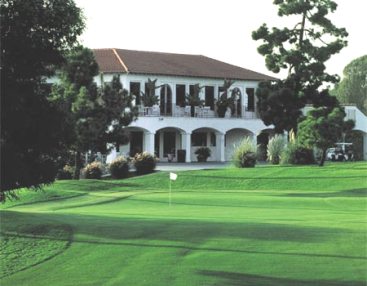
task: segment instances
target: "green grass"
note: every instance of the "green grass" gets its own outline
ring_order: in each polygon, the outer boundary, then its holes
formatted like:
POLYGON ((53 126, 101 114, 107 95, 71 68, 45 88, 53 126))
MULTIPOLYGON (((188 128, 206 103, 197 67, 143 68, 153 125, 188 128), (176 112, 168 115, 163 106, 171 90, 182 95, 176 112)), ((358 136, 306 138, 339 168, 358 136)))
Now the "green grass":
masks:
POLYGON ((168 174, 163 172, 118 181, 104 180, 60 181, 40 192, 19 191, 21 200, 8 202, 1 206, 1 285, 185 285, 268 285, 337 286, 366 285, 367 277, 367 212, 367 163, 362 163, 329 164, 325 167, 284 167, 262 166, 251 169, 228 169, 179 172, 177 181, 172 182, 172 206, 168 204, 168 174))

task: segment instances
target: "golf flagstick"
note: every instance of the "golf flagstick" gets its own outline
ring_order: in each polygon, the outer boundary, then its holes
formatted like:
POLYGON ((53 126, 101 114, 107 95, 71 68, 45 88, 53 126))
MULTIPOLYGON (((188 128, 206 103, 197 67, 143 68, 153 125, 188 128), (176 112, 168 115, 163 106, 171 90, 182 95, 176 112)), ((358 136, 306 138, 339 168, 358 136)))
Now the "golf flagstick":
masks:
POLYGON ((177 179, 177 174, 170 172, 169 177, 169 206, 171 206, 171 199, 172 185, 171 187, 172 181, 173 181, 177 179))

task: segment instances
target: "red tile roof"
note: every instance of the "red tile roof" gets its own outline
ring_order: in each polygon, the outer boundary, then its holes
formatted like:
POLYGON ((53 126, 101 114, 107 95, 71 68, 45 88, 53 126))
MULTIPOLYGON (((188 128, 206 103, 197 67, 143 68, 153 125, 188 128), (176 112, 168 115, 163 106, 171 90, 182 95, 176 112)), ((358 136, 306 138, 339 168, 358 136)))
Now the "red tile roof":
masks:
POLYGON ((226 63, 200 55, 177 54, 169 53, 151 52, 120 49, 94 49, 93 51, 101 72, 106 73, 127 73, 155 75, 179 76, 224 79, 251 80, 259 81, 266 80, 274 80, 275 78, 246 69, 226 63))

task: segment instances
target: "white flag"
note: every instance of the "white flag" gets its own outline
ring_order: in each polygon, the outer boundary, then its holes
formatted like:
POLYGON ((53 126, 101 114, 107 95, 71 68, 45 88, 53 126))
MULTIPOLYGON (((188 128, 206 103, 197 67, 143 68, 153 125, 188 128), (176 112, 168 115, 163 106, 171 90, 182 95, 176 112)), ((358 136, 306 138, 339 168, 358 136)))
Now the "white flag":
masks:
POLYGON ((177 178, 177 174, 170 172, 170 178, 169 176, 170 180, 176 180, 177 178))

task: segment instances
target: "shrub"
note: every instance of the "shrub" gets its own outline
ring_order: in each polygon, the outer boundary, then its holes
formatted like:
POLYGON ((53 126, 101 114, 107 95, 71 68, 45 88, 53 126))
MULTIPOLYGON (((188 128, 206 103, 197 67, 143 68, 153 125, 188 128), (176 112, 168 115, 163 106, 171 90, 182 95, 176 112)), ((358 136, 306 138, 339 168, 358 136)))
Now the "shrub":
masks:
POLYGON ((195 152, 195 153, 197 156, 198 161, 201 162, 206 162, 208 157, 210 157, 211 154, 211 150, 207 147, 202 147, 198 148, 195 152))
POLYGON ((269 161, 273 164, 279 164, 282 151, 283 151, 285 143, 284 144, 284 139, 282 135, 276 134, 274 137, 269 140, 267 151, 268 161, 269 161))
POLYGON ((303 165, 314 164, 315 162, 314 153, 312 149, 301 146, 297 146, 295 154, 295 164, 299 164, 303 165))
POLYGON ((69 165, 65 165, 63 168, 63 169, 58 170, 56 178, 59 180, 67 180, 72 179, 72 178, 74 171, 74 167, 73 167, 69 165))
POLYGON ((100 179, 102 175, 102 168, 103 168, 101 163, 96 161, 87 165, 84 169, 84 174, 86 179, 100 179))
POLYGON ((280 163, 283 164, 295 164, 295 155, 297 147, 296 143, 290 142, 289 142, 287 146, 283 150, 281 154, 281 159, 280 163))
POLYGON ((133 163, 136 169, 137 174, 145 174, 153 172, 154 168, 155 170, 156 162, 156 158, 151 154, 147 152, 142 152, 144 153, 138 153, 134 156, 133 161, 133 163))
POLYGON ((285 149, 283 151, 281 157, 281 163, 284 164, 298 164, 302 165, 313 164, 315 163, 314 151, 312 149, 308 148, 305 147, 295 143, 289 143, 285 149))
POLYGON ((109 168, 111 174, 113 178, 119 179, 128 177, 129 171, 129 163, 127 159, 123 156, 120 156, 118 157, 110 163, 109 168))
POLYGON ((250 167, 254 167, 256 163, 256 147, 252 141, 252 139, 248 137, 245 137, 241 142, 239 146, 235 147, 232 160, 233 160, 235 166, 239 168, 250 167))

